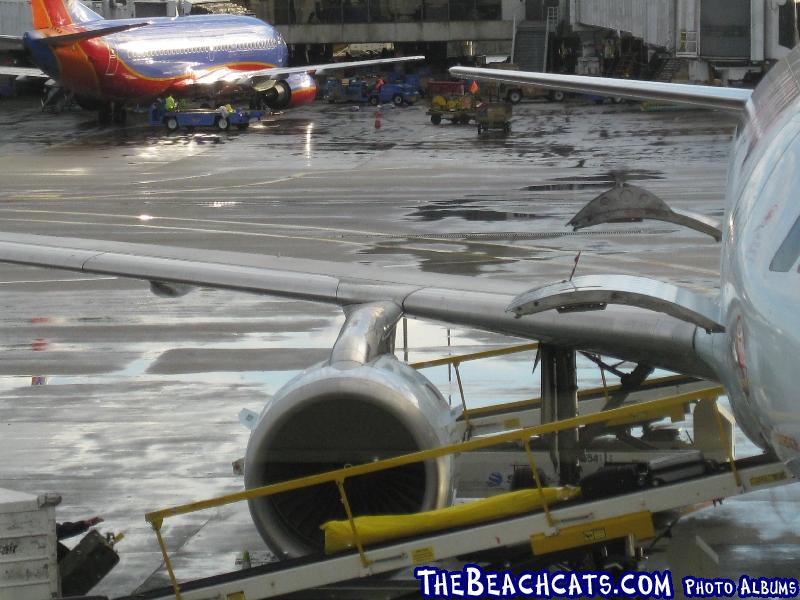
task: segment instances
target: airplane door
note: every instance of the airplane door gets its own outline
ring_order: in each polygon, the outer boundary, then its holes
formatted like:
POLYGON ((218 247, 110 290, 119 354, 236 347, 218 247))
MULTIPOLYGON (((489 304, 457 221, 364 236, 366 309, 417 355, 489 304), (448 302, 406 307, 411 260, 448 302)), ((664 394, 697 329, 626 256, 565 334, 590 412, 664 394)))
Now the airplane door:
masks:
POLYGON ((116 49, 110 46, 109 45, 108 67, 107 65, 106 76, 112 76, 116 74, 118 66, 118 59, 116 49))

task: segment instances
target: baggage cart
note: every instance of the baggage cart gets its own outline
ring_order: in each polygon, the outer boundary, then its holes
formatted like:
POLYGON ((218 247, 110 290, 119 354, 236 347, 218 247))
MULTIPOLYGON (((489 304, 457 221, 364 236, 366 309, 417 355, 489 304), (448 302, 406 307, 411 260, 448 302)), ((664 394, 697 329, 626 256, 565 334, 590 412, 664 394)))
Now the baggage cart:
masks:
POLYGON ((455 124, 467 124, 475 118, 475 101, 472 95, 465 92, 463 81, 454 82, 450 81, 429 81, 428 86, 428 95, 430 99, 430 106, 426 114, 430 116, 431 124, 438 125, 444 120, 448 120, 455 124))
POLYGON ((512 114, 512 105, 507 102, 484 102, 479 104, 476 108, 477 134, 480 134, 491 129, 496 129, 501 130, 506 134, 510 133, 510 118, 512 114))

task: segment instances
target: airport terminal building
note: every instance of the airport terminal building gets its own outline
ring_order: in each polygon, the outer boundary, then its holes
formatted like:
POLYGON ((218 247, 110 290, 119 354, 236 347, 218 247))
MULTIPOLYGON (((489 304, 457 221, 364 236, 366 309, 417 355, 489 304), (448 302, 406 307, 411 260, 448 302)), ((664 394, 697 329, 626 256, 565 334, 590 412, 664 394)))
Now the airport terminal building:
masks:
MULTIPOLYGON (((798 40, 796 0, 298 0, 91 0, 90 7, 110 18, 145 17, 212 12, 247 11, 276 26, 295 51, 295 60, 329 58, 335 44, 391 43, 402 53, 425 53, 433 62, 447 63, 482 56, 508 56, 523 69, 649 79, 734 82, 758 78, 772 63, 786 55, 798 40)), ((30 27, 29 0, 0 0, 0 34, 17 34, 30 27)))

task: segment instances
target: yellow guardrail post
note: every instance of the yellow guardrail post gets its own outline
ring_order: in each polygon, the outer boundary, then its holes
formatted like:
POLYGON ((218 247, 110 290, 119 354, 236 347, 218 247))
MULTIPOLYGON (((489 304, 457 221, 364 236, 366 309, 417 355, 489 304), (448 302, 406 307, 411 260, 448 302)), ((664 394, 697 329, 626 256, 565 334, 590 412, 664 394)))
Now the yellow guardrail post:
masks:
POLYGON ((172 564, 167 551, 166 545, 161 534, 161 527, 163 523, 163 518, 158 518, 151 521, 151 525, 155 531, 158 543, 161 550, 163 559, 174 591, 176 600, 183 600, 180 591, 180 587, 175 576, 172 564))
POLYGON ((461 398, 464 419, 466 426, 465 436, 469 437, 472 427, 469 416, 469 412, 466 405, 465 397, 459 368, 460 362, 454 362, 453 365, 455 372, 461 398))
POLYGON ((725 445, 733 476, 738 487, 742 487, 742 481, 737 469, 734 456, 733 455, 733 445, 731 440, 725 433, 725 429, 722 421, 722 417, 719 410, 718 399, 714 399, 714 410, 717 423, 719 429, 720 439, 725 445))
POLYGON ((529 438, 524 441, 524 448, 530 464, 534 480, 541 497, 543 510, 548 524, 551 528, 555 527, 555 521, 552 516, 549 509, 548 503, 546 499, 534 456, 530 447, 530 442, 529 438))
POLYGON ((354 540, 361 559, 362 565, 366 568, 373 562, 366 556, 365 551, 356 527, 350 505, 344 487, 344 478, 335 480, 338 488, 340 495, 353 535, 354 540))

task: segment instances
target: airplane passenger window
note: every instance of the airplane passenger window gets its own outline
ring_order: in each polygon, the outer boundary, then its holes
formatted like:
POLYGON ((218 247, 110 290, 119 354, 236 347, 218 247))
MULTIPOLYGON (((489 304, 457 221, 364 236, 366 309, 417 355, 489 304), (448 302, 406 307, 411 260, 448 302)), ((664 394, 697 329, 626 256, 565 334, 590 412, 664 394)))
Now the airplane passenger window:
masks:
POLYGON ((770 271, 781 272, 788 272, 796 262, 800 256, 800 217, 798 217, 789 232, 786 238, 778 249, 770 264, 770 271))

